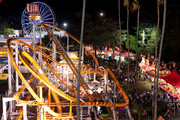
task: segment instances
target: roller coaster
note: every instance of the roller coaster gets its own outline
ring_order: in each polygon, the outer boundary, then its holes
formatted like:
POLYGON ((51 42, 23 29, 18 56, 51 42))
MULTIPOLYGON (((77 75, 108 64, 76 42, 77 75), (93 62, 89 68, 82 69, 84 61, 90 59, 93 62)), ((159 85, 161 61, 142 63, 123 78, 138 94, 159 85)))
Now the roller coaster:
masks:
MULTIPOLYGON (((3 97, 3 112, 2 119, 5 120, 12 119, 21 120, 21 119, 25 120, 30 119, 30 120, 69 119, 77 119, 77 106, 81 107, 81 118, 86 115, 85 119, 87 119, 91 116, 90 113, 94 113, 95 119, 97 114, 105 114, 99 112, 102 107, 107 114, 108 119, 116 120, 116 108, 126 108, 131 120, 131 116, 128 108, 129 100, 127 96, 113 72, 109 69, 99 65, 98 61, 94 54, 83 44, 82 45, 88 54, 93 59, 90 63, 86 63, 81 59, 81 67, 79 72, 78 67, 78 63, 77 56, 71 56, 69 51, 65 50, 62 43, 54 33, 54 31, 60 31, 79 44, 81 43, 77 38, 62 29, 50 24, 46 23, 47 17, 43 11, 48 7, 42 8, 46 4, 39 2, 33 2, 24 10, 22 17, 23 30, 32 35, 32 30, 35 37, 35 31, 43 31, 47 32, 52 43, 52 47, 42 46, 40 41, 40 45, 36 45, 34 41, 30 44, 25 42, 22 40, 14 38, 8 38, 7 41, 8 65, 8 71, 9 77, 8 82, 9 90, 8 97, 3 97), (80 105, 77 102, 77 89, 78 85, 76 84, 78 79, 80 80, 80 105), (14 75, 16 79, 15 84, 10 82, 14 80, 10 78, 14 75), (12 48, 12 43, 16 43, 16 48, 12 48), (9 102, 9 110, 7 110, 6 102, 9 102), (22 46, 29 49, 30 51, 24 50, 22 46), (15 75, 11 72, 15 71, 15 75), (59 56, 59 61, 56 56, 59 56), (42 16, 45 16, 44 20, 42 16), (13 66, 13 70, 12 70, 11 66, 13 66), (36 23, 36 28, 34 27, 36 23), (20 68, 20 64, 22 64, 20 68)), ((54 19, 53 13, 49 11, 48 20, 54 19)), ((99 116, 103 119, 103 115, 99 116)))
MULTIPOLYGON (((11 38, 7 40, 7 49, 9 57, 11 61, 23 84, 22 88, 17 91, 13 96, 17 104, 23 104, 27 105, 27 111, 32 112, 30 108, 35 108, 36 110, 33 117, 31 114, 31 119, 43 119, 41 120, 50 119, 74 119, 76 114, 75 110, 77 105, 77 100, 76 81, 78 78, 77 61, 72 59, 67 53, 57 38, 53 33, 52 28, 63 32, 73 39, 77 42, 80 43, 78 39, 69 33, 59 28, 49 24, 44 24, 42 23, 38 26, 45 28, 54 44, 55 44, 57 49, 56 54, 61 56, 61 61, 56 61, 58 60, 52 58, 51 54, 49 55, 42 50, 53 52, 54 49, 38 45, 34 47, 21 40, 17 39, 11 39, 11 38), (22 74, 13 56, 13 51, 11 47, 11 42, 18 42, 28 47, 35 52, 41 54, 44 61, 43 65, 40 65, 41 60, 36 60, 28 53, 26 51, 20 50, 18 54, 20 59, 22 63, 31 74, 28 78, 22 74), (22 98, 22 94, 24 90, 28 91, 28 95, 23 97, 22 98), (64 69, 68 70, 69 77, 66 76, 63 70, 64 69), (69 82, 66 82, 68 78, 69 82)), ((83 43, 83 46, 92 57, 97 67, 87 65, 89 64, 82 63, 81 67, 80 82, 80 91, 81 95, 80 100, 80 107, 88 107, 100 106, 98 107, 104 106, 108 108, 124 107, 128 107, 129 100, 126 94, 120 85, 118 81, 113 73, 110 69, 101 69, 104 67, 99 67, 98 61, 94 55, 89 51, 87 50, 85 45, 83 43), (95 76, 96 82, 90 80, 92 76, 95 76), (102 90, 99 93, 99 88, 102 90)), ((16 115, 16 119, 19 120, 23 117, 24 110, 22 108, 18 110, 18 115, 16 115)))

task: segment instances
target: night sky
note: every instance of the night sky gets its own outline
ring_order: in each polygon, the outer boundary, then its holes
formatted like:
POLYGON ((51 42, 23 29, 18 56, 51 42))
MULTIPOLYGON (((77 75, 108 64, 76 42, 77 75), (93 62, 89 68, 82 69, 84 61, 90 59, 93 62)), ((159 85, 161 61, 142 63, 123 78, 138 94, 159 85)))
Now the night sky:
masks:
MULTIPOLYGON (((54 11, 56 15, 59 26, 65 22, 65 21, 71 24, 75 24, 73 22, 75 17, 74 13, 76 12, 80 12, 82 9, 83 0, 62 0, 64 1, 58 0, 38 0, 45 3, 51 7, 54 11)), ((17 28, 21 28, 20 22, 21 16, 21 15, 26 6, 26 2, 27 3, 35 2, 35 0, 3 0, 1 4, 0 2, 0 18, 3 19, 9 19, 14 20, 14 21, 17 26, 17 28)), ((106 0, 86 0, 86 12, 90 14, 95 18, 98 17, 98 13, 102 11, 104 12, 106 17, 113 17, 114 19, 118 19, 118 0, 110 0, 112 1, 106 0)), ((149 12, 149 14, 156 14, 156 10, 151 10, 152 8, 156 9, 156 1, 154 0, 150 3, 148 3, 143 0, 138 0, 142 3, 139 4, 143 4, 140 8, 144 10, 140 12, 144 17, 144 13, 149 12)), ((122 19, 126 17, 126 9, 121 5, 122 6, 121 9, 122 19)), ((123 4, 122 1, 121 4, 123 4)))
MULTIPOLYGON (((62 28, 64 22, 67 22, 69 27, 74 24, 81 24, 80 20, 76 21, 75 13, 77 12, 81 12, 82 10, 83 0, 38 0, 45 3, 51 7, 54 11, 57 19, 58 25, 58 26, 62 28)), ((172 58, 173 55, 175 59, 176 59, 180 60, 180 56, 179 51, 180 51, 180 47, 173 48, 174 45, 180 44, 180 39, 179 41, 180 36, 179 31, 180 33, 180 18, 179 20, 180 14, 179 10, 180 6, 180 0, 167 0, 167 18, 166 22, 167 24, 166 28, 166 32, 172 32, 174 37, 170 43, 174 43, 171 46, 169 45, 167 52, 163 52, 164 56, 168 54, 168 58, 172 58), (172 24, 171 29, 169 26, 172 24)), ((35 0, 3 0, 0 4, 0 24, 4 21, 8 20, 12 22, 11 23, 14 29, 22 29, 21 24, 21 17, 22 13, 25 8, 27 3, 31 3, 37 1, 35 0)), ((115 20, 118 20, 118 0, 86 0, 86 13, 90 14, 94 19, 98 18, 99 12, 102 12, 101 11, 105 13, 105 17, 111 17, 115 20)), ((157 20, 157 5, 156 0, 138 0, 140 4, 141 7, 140 12, 140 22, 145 19, 150 20, 150 19, 154 19, 154 23, 156 26, 157 20)), ((123 0, 121 0, 121 18, 122 21, 126 21, 126 9, 122 4, 123 4, 123 0)), ((130 27, 132 22, 136 23, 137 18, 136 17, 136 13, 131 13, 130 11, 130 27)), ((162 24, 162 22, 163 6, 160 6, 160 16, 161 14, 160 23, 160 28, 162 24)), ((168 39, 165 32, 165 42, 169 42, 169 37, 168 39)))
MULTIPOLYGON (((76 12, 80 12, 82 9, 83 0, 38 0, 45 3, 51 7, 54 10, 59 26, 65 22, 70 23, 68 24, 73 24, 75 17, 74 13, 76 12)), ((27 3, 31 3, 37 1, 35 0, 3 0, 0 4, 0 18, 3 19, 10 19, 11 21, 14 20, 15 28, 16 26, 19 30, 21 27, 20 21, 22 13, 25 8, 27 3)), ((105 13, 105 17, 112 17, 117 20, 118 20, 118 0, 110 0, 112 1, 106 0, 86 0, 86 12, 89 14, 94 18, 99 17, 98 14, 98 13, 102 11, 105 13)), ((157 13, 156 10, 156 0, 152 0, 149 2, 148 2, 145 0, 138 0, 141 6, 140 16, 140 20, 146 17, 147 16, 152 16, 152 14, 155 18, 157 13)), ((126 18, 126 11, 125 7, 123 7, 122 3, 123 1, 121 0, 121 18, 122 20, 126 18)), ((167 0, 168 2, 168 4, 173 4, 171 3, 177 4, 177 1, 179 4, 179 0, 171 0, 167 0)), ((131 18, 136 17, 136 14, 130 14, 130 19, 133 19, 131 18)))

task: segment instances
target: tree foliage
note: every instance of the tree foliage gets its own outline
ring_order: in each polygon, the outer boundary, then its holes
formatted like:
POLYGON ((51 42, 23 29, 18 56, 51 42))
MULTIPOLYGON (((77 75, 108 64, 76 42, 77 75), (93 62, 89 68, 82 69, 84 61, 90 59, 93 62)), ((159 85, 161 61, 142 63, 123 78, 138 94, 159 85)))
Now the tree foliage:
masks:
MULTIPOLYGON (((86 19, 85 27, 84 32, 84 36, 83 43, 87 44, 85 45, 91 44, 96 49, 101 49, 110 44, 112 48, 114 46, 119 46, 120 38, 120 32, 118 24, 118 21, 116 21, 111 18, 107 18, 95 19, 94 21, 93 17, 92 17, 88 15, 86 19)), ((155 46, 155 38, 157 28, 156 27, 154 23, 153 25, 153 21, 148 22, 150 21, 145 20, 144 22, 141 21, 139 25, 138 38, 138 53, 149 54, 147 53, 154 54, 155 46), (144 39, 144 42, 141 40, 144 39), (144 33, 144 37, 143 35, 144 33)), ((136 51, 136 40, 135 36, 136 32, 136 27, 134 26, 130 26, 129 38, 130 46, 131 51, 136 51)), ((122 29, 121 32, 122 46, 127 49, 127 31, 126 29, 122 29)), ((79 33, 77 28, 72 29, 75 30, 76 30, 73 34, 73 35, 78 36, 80 32, 79 33)), ((129 0, 125 1, 125 5, 128 5, 128 1, 129 0)), ((135 6, 135 8, 139 7, 139 4, 137 3, 138 6, 135 6)), ((139 1, 135 0, 135 3, 139 1)), ((78 13, 76 16, 80 16, 78 13)), ((122 26, 124 23, 125 22, 122 22, 122 26)))
POLYGON ((12 28, 10 28, 8 23, 6 22, 5 22, 1 25, 0 30, 0 34, 7 35, 11 35, 15 34, 15 30, 12 28))
MULTIPOLYGON (((136 37, 132 35, 129 35, 130 49, 134 51, 136 50, 136 37)), ((128 48, 128 44, 126 40, 125 45, 126 43, 126 48, 128 48)))
POLYGON ((113 32, 118 30, 118 24, 117 22, 112 20, 113 19, 105 19, 101 22, 100 21, 96 22, 91 22, 91 21, 87 23, 86 22, 85 29, 84 42, 87 44, 92 44, 97 50, 97 48, 101 48, 105 46, 110 43, 110 45, 113 41, 115 37, 116 38, 117 33, 113 32))
POLYGON ((15 34, 15 30, 12 28, 4 28, 3 33, 5 35, 11 35, 15 34))

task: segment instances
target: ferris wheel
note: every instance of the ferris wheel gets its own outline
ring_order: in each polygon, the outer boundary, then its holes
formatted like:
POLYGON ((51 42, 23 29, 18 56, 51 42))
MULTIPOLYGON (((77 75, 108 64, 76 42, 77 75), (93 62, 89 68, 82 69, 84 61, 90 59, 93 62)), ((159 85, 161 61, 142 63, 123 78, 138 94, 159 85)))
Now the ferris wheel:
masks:
MULTIPOLYGON (((24 10, 22 14, 21 20, 22 28, 25 34, 28 35, 32 34, 33 30, 33 24, 37 25, 39 23, 45 23, 53 25, 55 25, 55 16, 53 11, 49 6, 42 2, 34 2, 30 4, 27 4, 27 6, 24 10)), ((35 27, 36 34, 37 33, 39 33, 40 29, 39 27, 35 27)), ((43 28, 41 28, 41 32, 45 32, 45 29, 43 28)))

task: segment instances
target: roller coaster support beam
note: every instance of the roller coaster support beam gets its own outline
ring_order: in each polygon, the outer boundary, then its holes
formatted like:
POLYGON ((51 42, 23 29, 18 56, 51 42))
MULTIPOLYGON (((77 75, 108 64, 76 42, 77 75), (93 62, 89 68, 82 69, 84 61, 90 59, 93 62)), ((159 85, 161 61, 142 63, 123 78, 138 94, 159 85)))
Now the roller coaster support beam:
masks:
POLYGON ((124 108, 128 109, 127 110, 128 116, 129 116, 129 120, 134 120, 131 114, 129 107, 128 106, 124 108))
MULTIPOLYGON (((12 66, 11 61, 9 55, 8 56, 8 97, 11 93, 12 95, 12 66)), ((11 113, 12 110, 12 105, 13 105, 11 101, 10 104, 10 109, 9 107, 11 113)), ((3 111, 4 113, 4 108, 3 111)), ((5 104, 6 104, 6 103, 5 102, 5 104)), ((3 105, 4 107, 4 104, 3 105)), ((6 120, 6 119, 5 118, 5 120, 6 120)))
MULTIPOLYGON (((54 42, 52 42, 53 51, 53 55, 52 56, 55 61, 56 59, 56 46, 54 42)), ((54 84, 56 81, 57 83, 55 75, 53 76, 54 82, 53 80, 54 84)), ((54 65, 54 71, 55 69, 55 72, 57 67, 55 63, 54 65)))
POLYGON ((9 96, 12 92, 12 82, 11 84, 12 78, 12 66, 11 61, 9 55, 8 56, 8 94, 9 96))
MULTIPOLYGON (((16 42, 15 55, 16 64, 18 65, 18 44, 19 46, 18 42, 16 42)), ((19 88, 19 84, 18 77, 19 77, 17 71, 16 72, 16 90, 17 92, 19 88)))
MULTIPOLYGON (((69 53, 69 37, 66 33, 67 41, 67 53, 69 53)), ((67 83, 69 86, 69 68, 67 64, 67 83)), ((69 89, 67 89, 67 92, 69 92, 69 89)))
POLYGON ((27 117, 27 104, 18 104, 15 106, 22 106, 23 108, 23 120, 28 120, 27 117))
POLYGON ((113 120, 117 120, 115 108, 113 107, 111 108, 113 112, 113 120))
POLYGON ((84 50, 85 50, 84 46, 82 46, 82 63, 84 63, 84 50))
POLYGON ((104 85, 105 89, 105 93, 107 93, 107 87, 108 75, 108 71, 105 71, 104 74, 104 80, 105 84, 104 85))
POLYGON ((116 84, 114 82, 114 103, 116 103, 116 98, 117 96, 116 93, 117 95, 116 90, 116 84))
MULTIPOLYGON (((33 45, 31 46, 35 47, 35 27, 36 27, 33 21, 33 45)), ((35 57, 35 52, 33 52, 33 59, 36 60, 35 57)))
POLYGON ((28 120, 27 117, 27 105, 25 104, 23 104, 23 120, 28 120))
POLYGON ((66 33, 67 41, 67 53, 69 53, 69 37, 66 33))
MULTIPOLYGON (((10 102, 10 105, 9 112, 12 113, 12 102, 14 99, 12 96, 10 97, 3 97, 3 120, 7 120, 7 104, 5 103, 10 102)), ((11 115, 12 115, 12 114, 11 113, 11 115)))
MULTIPOLYGON (((38 86, 38 95, 40 97, 40 101, 43 102, 43 87, 41 85, 40 86, 38 86)), ((43 109, 42 106, 39 106, 38 111, 40 113, 39 116, 36 117, 39 117, 39 120, 43 120, 43 109)), ((41 84, 41 83, 40 83, 41 84)))
MULTIPOLYGON (((95 71, 94 76, 94 80, 96 80, 96 75, 97 75, 95 71)), ((95 69, 97 69, 97 64, 95 62, 95 69)))
MULTIPOLYGON (((42 66, 42 55, 39 51, 39 57, 38 55, 39 59, 39 65, 42 66)), ((40 28, 39 39, 40 46, 42 46, 42 41, 41 34, 41 30, 40 28)))
MULTIPOLYGON (((54 37, 58 45, 61 49, 64 54, 72 66, 74 70, 78 73, 78 71, 74 64, 64 49, 64 48, 61 44, 57 39, 56 36, 55 37, 51 30, 49 30, 54 37)), ((90 89, 89 86, 88 84, 87 86, 87 84, 84 80, 82 76, 80 74, 80 78, 88 90, 90 89)))

